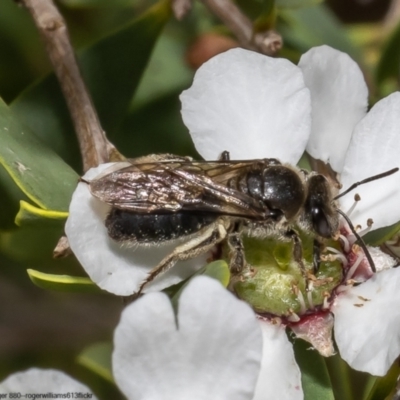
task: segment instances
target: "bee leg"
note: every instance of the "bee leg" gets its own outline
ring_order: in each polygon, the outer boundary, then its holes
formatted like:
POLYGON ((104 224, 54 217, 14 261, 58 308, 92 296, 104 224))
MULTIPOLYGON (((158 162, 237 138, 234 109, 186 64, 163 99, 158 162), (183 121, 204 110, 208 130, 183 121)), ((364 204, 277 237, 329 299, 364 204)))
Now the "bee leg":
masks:
POLYGON ((313 246, 313 272, 315 276, 319 270, 321 261, 320 257, 321 251, 321 243, 316 239, 314 239, 313 246))
POLYGON ((244 252, 244 248, 242 240, 240 235, 238 232, 234 232, 228 235, 228 245, 230 249, 230 262, 229 264, 231 273, 236 274, 240 273, 243 269, 246 264, 244 252))
POLYGON ((216 220, 213 224, 209 225, 200 231, 198 235, 187 242, 176 247, 173 252, 166 257, 154 268, 150 271, 146 279, 141 284, 135 296, 136 297, 141 294, 146 285, 152 281, 159 275, 167 271, 174 266, 177 262, 193 258, 201 255, 213 249, 214 246, 224 240, 227 235, 227 227, 223 220, 216 220))
POLYGON ((293 257, 299 266, 301 272, 306 283, 306 288, 308 288, 309 277, 308 276, 303 260, 303 252, 302 243, 300 238, 297 233, 293 230, 290 230, 285 233, 287 237, 292 239, 293 243, 293 257))

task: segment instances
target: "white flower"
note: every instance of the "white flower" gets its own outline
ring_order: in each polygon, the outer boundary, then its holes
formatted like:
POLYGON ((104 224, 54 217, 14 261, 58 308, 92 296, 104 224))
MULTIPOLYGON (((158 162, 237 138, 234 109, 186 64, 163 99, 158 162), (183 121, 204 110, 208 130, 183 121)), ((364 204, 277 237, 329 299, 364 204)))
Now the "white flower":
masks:
MULTIPOLYGON (((176 316, 167 295, 160 293, 150 293, 125 308, 115 332, 112 365, 115 382, 128 400, 209 400, 224 400, 228 399, 243 400, 274 398, 289 400, 302 399, 300 373, 294 361, 293 350, 278 327, 264 325, 261 329, 250 307, 227 291, 219 283, 208 277, 196 277, 184 288, 178 302, 178 310, 176 316), (282 363, 270 372, 269 360, 281 355, 286 355, 287 364, 282 363), (263 397, 254 396, 255 386, 263 392, 263 397), (270 379, 278 378, 277 385, 270 385, 270 379)), ((53 393, 57 394, 78 393, 91 393, 89 389, 59 371, 32 369, 25 372, 13 374, 0 384, 0 393, 53 393)))
MULTIPOLYGON (((356 182, 399 166, 399 162, 400 92, 394 93, 376 103, 368 113, 366 113, 368 91, 360 68, 349 56, 327 46, 322 46, 312 49, 301 57, 299 65, 303 72, 306 86, 310 89, 312 102, 312 128, 307 150, 313 157, 331 164, 334 170, 340 174, 340 180, 344 189, 356 182)), ((352 223, 365 227, 368 217, 374 221, 373 230, 398 222, 400 218, 399 200, 400 172, 356 189, 362 200, 351 214, 352 223)), ((350 194, 340 199, 341 207, 345 212, 353 203, 353 195, 350 194)))
MULTIPOLYGON (((295 165, 306 148, 313 157, 330 163, 340 175, 344 188, 362 179, 399 166, 399 140, 395 140, 400 128, 400 93, 395 93, 380 101, 365 116, 367 90, 360 70, 350 57, 325 46, 312 50, 303 56, 298 67, 285 60, 271 58, 241 49, 234 49, 215 57, 200 68, 195 77, 193 86, 182 94, 182 115, 199 153, 206 159, 216 159, 222 151, 229 150, 232 159, 244 159, 273 157, 295 165)), ((335 315, 335 335, 341 356, 354 368, 379 375, 384 374, 400 351, 400 334, 398 321, 400 307, 394 304, 400 299, 396 287, 400 278, 400 269, 390 269, 378 273, 369 281, 338 296, 333 311, 335 315), (363 306, 353 305, 357 296, 364 297, 363 306), (371 362, 371 354, 377 355, 371 362), (368 329, 371 324, 377 329, 368 329)), ((149 251, 140 262, 131 263, 141 253, 119 248, 108 239, 103 225, 104 207, 91 197, 85 185, 81 183, 72 202, 66 231, 73 250, 93 280, 107 290, 120 294, 132 293, 151 267, 160 259, 158 255, 146 264, 149 251), (86 208, 80 212, 83 203, 86 208)), ((292 351, 283 328, 263 323, 263 361, 254 399, 265 399, 264 389, 291 386, 295 392, 290 399, 302 398, 297 368, 287 369, 295 364, 292 351), (274 352, 276 343, 280 343, 279 352, 274 352), (287 375, 276 371, 289 371, 287 375)), ((350 216, 355 224, 365 225, 368 218, 374 219, 373 229, 386 226, 400 221, 400 172, 389 177, 364 185, 356 190, 362 199, 350 216)), ((173 278, 162 276, 156 289, 168 286, 181 278, 177 275, 190 271, 180 267, 172 269, 173 278)), ((155 338, 160 325, 153 328, 143 328, 142 335, 155 338)), ((350 194, 341 199, 342 209, 347 210, 354 201, 350 194)), ((175 368, 176 379, 187 372, 175 368)), ((224 345, 230 335, 218 343, 224 345)), ((92 177, 98 174, 98 170, 89 173, 92 177)), ((161 294, 151 298, 160 299, 161 294)), ((188 307, 194 306, 188 300, 188 307)))
MULTIPOLYGON (((59 396, 56 398, 73 398, 73 394, 80 394, 82 398, 87 398, 96 400, 97 398, 88 387, 80 383, 64 373, 60 371, 50 369, 46 370, 34 368, 13 374, 0 383, 0 393, 4 395, 10 395, 6 398, 23 398, 27 395, 41 394, 45 396, 51 394, 59 396), (17 397, 19 393, 21 397, 17 397)), ((46 398, 37 396, 37 398, 46 398)))
POLYGON ((206 400, 211 399, 234 399, 241 400, 252 399, 260 367, 262 352, 262 338, 261 331, 250 307, 237 299, 222 287, 220 283, 206 277, 197 277, 191 281, 181 294, 176 318, 168 297, 161 293, 149 293, 126 308, 114 335, 113 371, 116 383, 128 399, 140 399, 144 400, 159 399, 171 400, 182 399, 206 400))
POLYGON ((373 375, 383 376, 400 353, 400 314, 398 310, 400 302, 400 294, 398 289, 400 284, 400 272, 398 268, 379 272, 366 282, 343 293, 332 310, 335 316, 335 337, 342 358, 355 369, 367 372, 373 375))
MULTIPOLYGON (((341 180, 345 188, 360 180, 399 166, 400 93, 395 93, 376 104, 366 116, 367 98, 367 89, 359 68, 348 56, 326 46, 313 49, 302 57, 299 66, 287 65, 287 61, 274 59, 239 49, 232 50, 216 57, 201 68, 197 73, 192 87, 181 95, 183 120, 189 129, 197 149, 205 157, 214 158, 223 150, 229 150, 234 159, 258 157, 278 157, 283 161, 296 163, 305 147, 298 147, 310 135, 307 148, 313 157, 329 163, 341 174, 341 180), (312 115, 311 132, 308 124, 310 113, 307 87, 311 93, 312 115), (293 127, 289 130, 290 121, 294 121, 293 127), (282 86, 282 75, 285 82, 282 86)), ((390 273, 392 280, 400 280, 400 271, 396 269, 379 273, 367 284, 361 286, 356 290, 362 290, 365 298, 372 299, 365 307, 341 307, 341 302, 357 293, 355 288, 338 297, 335 308, 335 332, 341 356, 357 369, 380 375, 385 373, 400 351, 400 330, 393 327, 392 323, 398 308, 381 306, 386 302, 396 303, 397 290, 383 287, 377 300, 376 288, 382 286, 390 273), (378 311, 381 315, 378 332, 367 328, 368 324, 377 324, 373 317, 378 311), (381 354, 373 362, 365 363, 353 360, 364 360, 371 354, 381 354), (363 341, 359 341, 360 325, 364 330, 363 341), (393 333, 383 336, 381 331, 393 333), (352 321, 359 321, 357 327, 352 321), (365 347, 359 343, 369 343, 365 347)), ((374 219, 373 229, 396 223, 400 218, 400 172, 391 176, 356 189, 362 199, 351 215, 355 224, 365 225, 368 218, 374 219)), ((342 208, 349 208, 353 201, 351 194, 341 199, 342 208)))

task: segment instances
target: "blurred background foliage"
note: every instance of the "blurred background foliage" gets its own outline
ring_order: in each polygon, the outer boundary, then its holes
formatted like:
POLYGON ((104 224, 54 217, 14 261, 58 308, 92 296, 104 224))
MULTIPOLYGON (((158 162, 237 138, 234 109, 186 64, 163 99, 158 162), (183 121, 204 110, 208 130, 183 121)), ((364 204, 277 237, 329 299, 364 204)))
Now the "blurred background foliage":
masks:
MULTIPOLYGON (((31 284, 29 277, 40 286, 41 275, 27 274, 27 268, 57 275, 86 276, 72 256, 62 260, 53 260, 52 252, 62 234, 70 198, 83 167, 76 138, 66 106, 37 31, 27 10, 12 0, 2 0, 0 7, 0 95, 4 102, 0 104, 0 300, 0 380, 12 372, 31 366, 60 368, 90 385, 103 398, 119 398, 106 374, 90 367, 91 348, 86 347, 98 341, 110 340, 122 306, 121 301, 105 293, 67 293, 43 290, 31 284)), ((166 152, 197 156, 180 116, 179 93, 190 85, 195 69, 213 55, 237 45, 235 37, 200 1, 195 1, 191 10, 180 22, 173 17, 168 1, 132 0, 58 0, 56 4, 66 20, 83 75, 93 97, 100 119, 109 139, 127 157, 166 152)), ((349 54, 362 68, 369 87, 371 104, 399 87, 400 55, 400 0, 237 0, 237 5, 254 23, 255 29, 273 28, 282 35, 284 45, 278 55, 296 62, 310 47, 326 44, 349 54)), ((84 291, 71 284, 71 291, 84 291)), ((88 292, 94 289, 88 284, 88 292)))

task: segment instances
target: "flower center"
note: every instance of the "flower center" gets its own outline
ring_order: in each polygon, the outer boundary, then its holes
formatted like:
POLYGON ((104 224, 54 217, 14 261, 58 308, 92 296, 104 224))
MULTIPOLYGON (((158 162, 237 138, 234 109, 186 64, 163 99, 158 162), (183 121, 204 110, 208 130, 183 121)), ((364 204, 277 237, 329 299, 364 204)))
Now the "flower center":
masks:
POLYGON ((278 317, 285 323, 295 323, 306 317, 328 311, 337 293, 344 290, 356 282, 368 279, 372 274, 364 253, 358 245, 354 244, 355 240, 350 230, 342 226, 338 240, 328 240, 321 247, 319 267, 315 272, 313 261, 315 256, 314 236, 304 232, 299 233, 302 244, 303 253, 301 263, 293 257, 293 242, 274 238, 259 239, 251 238, 244 238, 244 242, 247 265, 241 273, 233 277, 231 285, 237 296, 251 305, 256 312, 262 316, 270 318, 278 317))

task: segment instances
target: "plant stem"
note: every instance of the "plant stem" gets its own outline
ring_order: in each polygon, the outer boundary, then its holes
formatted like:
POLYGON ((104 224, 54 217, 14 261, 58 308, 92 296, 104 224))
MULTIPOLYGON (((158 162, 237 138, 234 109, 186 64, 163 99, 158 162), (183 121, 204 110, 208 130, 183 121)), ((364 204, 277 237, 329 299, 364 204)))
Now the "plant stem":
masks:
POLYGON ((78 67, 65 22, 52 0, 21 0, 22 4, 28 9, 39 31, 59 82, 65 99, 67 103, 79 142, 84 171, 110 160, 110 154, 116 151, 115 147, 108 141, 102 128, 91 98, 85 85, 78 67))
POLYGON ((205 5, 228 27, 237 38, 241 46, 247 49, 257 51, 267 55, 274 56, 281 48, 283 43, 280 34, 273 30, 268 30, 264 32, 254 33, 253 29, 253 25, 250 19, 242 13, 242 11, 230 0, 202 0, 205 5))

